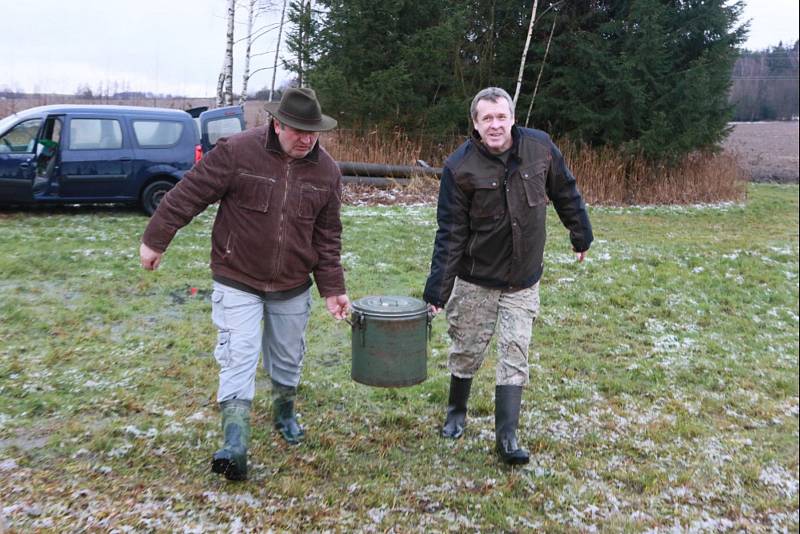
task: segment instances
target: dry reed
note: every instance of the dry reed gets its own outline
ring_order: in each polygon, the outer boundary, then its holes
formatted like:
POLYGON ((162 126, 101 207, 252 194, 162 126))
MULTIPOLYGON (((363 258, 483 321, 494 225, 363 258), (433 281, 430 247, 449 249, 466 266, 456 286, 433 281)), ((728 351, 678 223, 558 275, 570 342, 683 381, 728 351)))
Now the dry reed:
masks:
POLYGON ((337 161, 350 161, 404 165, 415 165, 421 160, 432 166, 440 166, 447 155, 455 149, 461 141, 455 138, 445 141, 430 135, 421 134, 412 136, 401 130, 385 132, 376 130, 362 131, 339 128, 322 136, 321 142, 337 161))
MULTIPOLYGON (((610 147, 595 148, 563 140, 557 141, 586 201, 596 205, 686 204, 740 201, 746 197, 746 183, 750 178, 734 156, 727 153, 694 153, 675 165, 651 163, 640 157, 633 157, 610 147)), ((361 133, 351 130, 337 130, 325 135, 323 143, 336 160, 392 164, 412 164, 423 158, 432 166, 441 166, 445 158, 463 140, 454 137, 444 142, 432 142, 421 136, 415 138, 399 131, 382 134, 376 131, 361 133)), ((410 197, 417 201, 422 198, 435 199, 439 183, 429 178, 415 178, 406 188, 410 188, 405 195, 397 193, 396 197, 410 197)), ((344 198, 364 199, 372 192, 386 200, 386 194, 378 195, 377 189, 366 186, 348 186, 349 192, 344 198)), ((400 191, 399 187, 391 187, 392 191, 400 191)))
POLYGON ((689 204, 744 200, 746 193, 746 183, 750 178, 733 155, 725 153, 693 153, 676 164, 670 165, 649 162, 642 157, 632 157, 610 147, 594 148, 569 142, 561 142, 560 146, 585 198, 592 204, 608 205, 657 204, 689 204))

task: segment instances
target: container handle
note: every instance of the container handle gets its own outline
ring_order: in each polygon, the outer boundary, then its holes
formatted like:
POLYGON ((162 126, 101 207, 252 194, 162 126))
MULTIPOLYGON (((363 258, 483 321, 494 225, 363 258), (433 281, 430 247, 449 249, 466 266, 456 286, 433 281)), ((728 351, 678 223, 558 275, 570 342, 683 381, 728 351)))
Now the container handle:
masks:
POLYGON ((427 313, 427 326, 428 342, 432 342, 432 323, 435 316, 430 310, 427 313))
POLYGON ((365 348, 365 337, 366 323, 364 314, 357 312, 353 312, 353 316, 357 319, 351 322, 349 319, 345 318, 344 319, 351 328, 351 329, 356 328, 360 330, 361 336, 361 346, 365 348))

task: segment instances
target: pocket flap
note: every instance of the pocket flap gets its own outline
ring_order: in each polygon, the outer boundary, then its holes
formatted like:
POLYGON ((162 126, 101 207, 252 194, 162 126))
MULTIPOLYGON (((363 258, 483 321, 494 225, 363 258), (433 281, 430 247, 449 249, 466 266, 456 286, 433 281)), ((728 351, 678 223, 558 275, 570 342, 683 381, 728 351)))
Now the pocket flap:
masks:
POLYGON ((496 189, 499 187, 501 180, 497 178, 482 178, 473 180, 473 185, 474 189, 487 190, 496 189))
POLYGON ((548 166, 548 162, 540 160, 530 165, 520 168, 519 173, 526 195, 529 208, 547 203, 546 188, 546 182, 548 166))
POLYGON ((240 172, 238 175, 235 198, 238 205, 243 208, 266 213, 269 209, 272 190, 277 180, 273 178, 265 177, 247 173, 240 172))

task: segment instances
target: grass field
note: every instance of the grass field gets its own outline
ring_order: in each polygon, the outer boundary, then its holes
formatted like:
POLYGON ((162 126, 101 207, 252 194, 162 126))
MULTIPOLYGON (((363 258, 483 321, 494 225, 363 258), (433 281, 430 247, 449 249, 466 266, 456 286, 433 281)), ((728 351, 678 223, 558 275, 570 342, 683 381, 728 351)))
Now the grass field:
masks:
MULTIPOLYGON (((531 350, 531 382, 524 395, 520 440, 533 453, 530 465, 512 470, 499 464, 493 454, 494 357, 488 359, 475 381, 466 437, 455 443, 437 437, 447 397, 447 341, 444 318, 435 319, 426 382, 403 389, 373 389, 350 381, 350 328, 329 318, 318 298, 314 306, 298 412, 309 436, 303 446, 289 449, 270 428, 267 376, 259 374, 249 481, 235 485, 209 473, 210 455, 219 444, 215 396, 216 366, 211 353, 216 337, 210 322, 208 251, 213 208, 180 232, 156 274, 140 270, 136 248, 147 219, 133 209, 79 208, 0 211, 0 532, 237 532, 241 531, 422 532, 551 532, 798 531, 798 186, 753 185, 746 203, 688 207, 591 208, 596 240, 585 263, 575 264, 565 232, 551 212, 540 318, 531 350)), ((380 293, 421 296, 436 225, 433 206, 346 206, 343 210, 345 264, 351 299, 380 293)))

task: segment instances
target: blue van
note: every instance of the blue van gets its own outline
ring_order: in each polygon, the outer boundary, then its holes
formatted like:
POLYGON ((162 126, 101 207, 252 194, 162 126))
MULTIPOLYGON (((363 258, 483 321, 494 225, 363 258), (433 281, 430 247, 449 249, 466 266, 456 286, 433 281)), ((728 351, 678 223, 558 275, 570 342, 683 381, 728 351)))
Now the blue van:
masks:
POLYGON ((51 105, 27 109, 0 120, 0 204, 39 204, 120 203, 140 205, 146 213, 152 214, 163 196, 221 137, 242 131, 245 127, 242 108, 237 106, 214 109, 197 114, 196 119, 188 112, 174 109, 103 105, 51 105))

